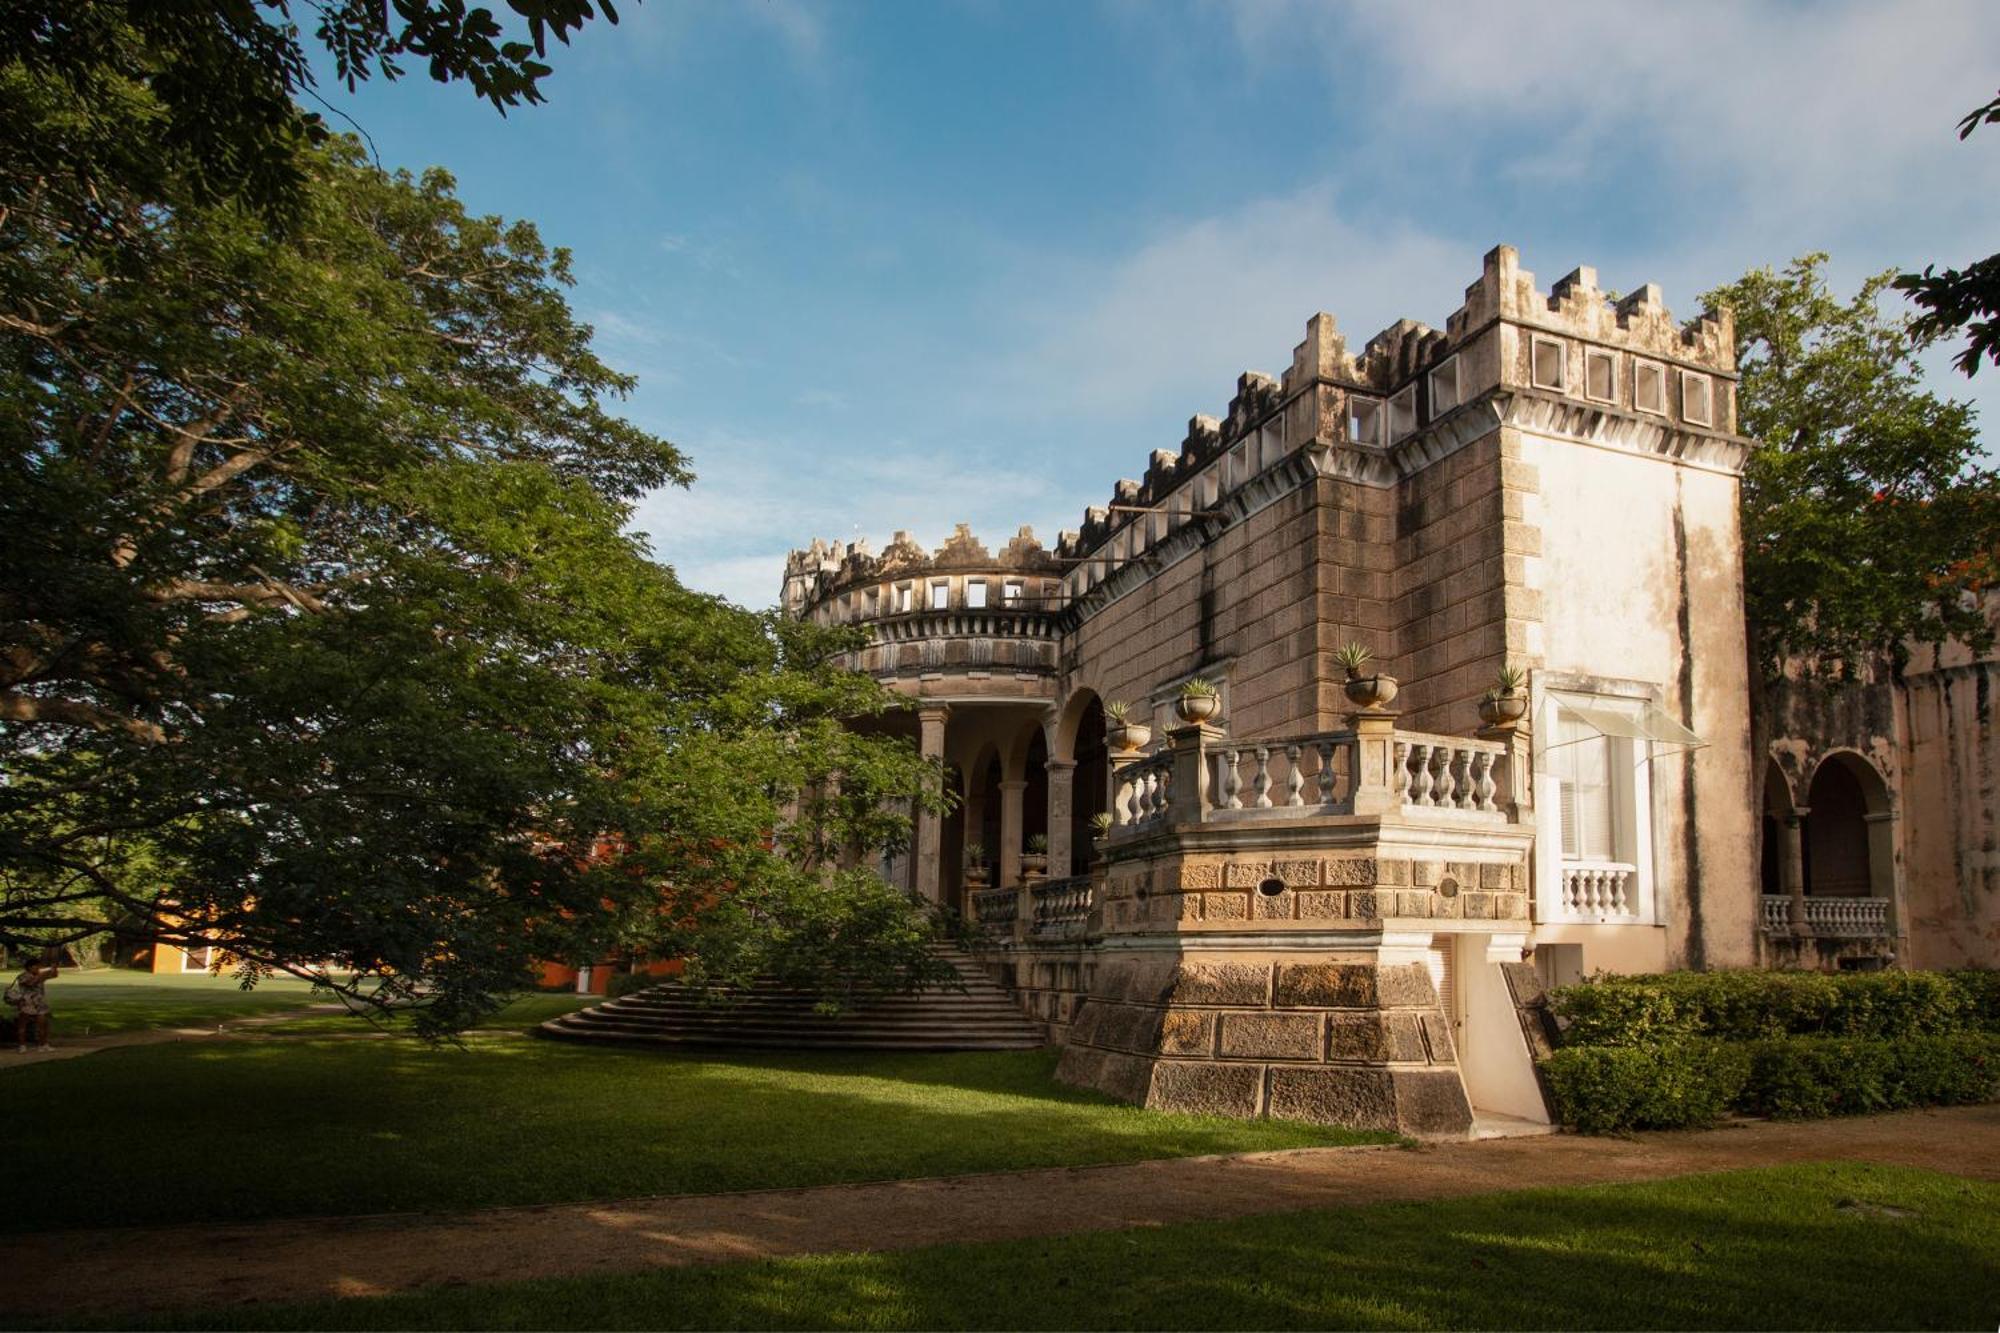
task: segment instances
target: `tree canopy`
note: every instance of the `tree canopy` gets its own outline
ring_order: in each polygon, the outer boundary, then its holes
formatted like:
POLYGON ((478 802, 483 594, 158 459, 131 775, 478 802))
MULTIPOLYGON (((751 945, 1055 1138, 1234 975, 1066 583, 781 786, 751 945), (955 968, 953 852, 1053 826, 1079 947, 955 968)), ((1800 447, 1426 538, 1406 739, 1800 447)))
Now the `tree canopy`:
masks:
POLYGON ((550 39, 562 44, 600 15, 611 24, 619 20, 610 0, 507 0, 508 17, 461 0, 175 0, 13 0, 0 8, 0 53, 33 80, 0 96, 0 143, 13 173, 30 168, 85 195, 94 189, 158 196, 172 178, 176 189, 205 204, 231 198, 250 203, 272 220, 288 218, 303 202, 304 176, 297 149, 328 138, 326 119, 295 99, 316 96, 312 56, 294 10, 310 10, 314 40, 331 58, 338 80, 350 90, 371 77, 401 78, 404 60, 418 61, 437 82, 463 82, 498 110, 542 102, 550 39), (27 106, 11 99, 31 85, 45 115, 24 116, 27 106))
POLYGON ((1994 554, 2000 550, 2000 481, 1984 466, 1972 408, 1924 391, 1910 321, 1883 313, 1880 301, 1891 275, 1871 277, 1850 300, 1841 301, 1826 285, 1823 254, 1810 254, 1777 271, 1761 268, 1703 298, 1733 309, 1738 337, 1740 428, 1756 440, 1742 482, 1746 599, 1755 650, 1767 675, 1788 660, 1811 671, 1851 677, 1884 655, 1900 669, 1912 643, 1938 644, 1953 636, 1983 648, 1992 637, 1976 595, 1994 579, 1994 554))
MULTIPOLYGON (((1902 273, 1894 282, 1924 312, 1913 322, 1913 333, 1924 339, 1940 339, 1964 333, 1967 342, 1954 359, 1958 368, 1969 377, 1975 375, 1983 357, 2000 365, 2000 253, 1974 262, 1963 269, 1948 268, 1941 272, 1929 264, 1922 273, 1902 273)), ((1959 121, 1959 138, 1964 141, 1983 125, 2000 124, 2000 95, 1970 112, 1959 121)))
MULTIPOLYGON (((429 1031, 458 1028, 526 980, 531 959, 593 958, 621 942, 672 946, 701 974, 727 979, 771 965, 792 939, 850 937, 848 968, 902 981, 928 977, 921 914, 872 875, 838 869, 864 849, 905 847, 914 804, 941 802, 937 772, 907 744, 846 725, 894 704, 876 684, 831 665, 849 638, 688 591, 624 527, 637 494, 691 476, 681 451, 618 414, 633 381, 602 363, 564 297, 571 259, 527 224, 468 214, 444 171, 388 174, 340 137, 291 147, 300 196, 285 228, 169 163, 134 186, 110 170, 79 180, 17 153, 0 164, 0 942, 75 940, 112 923, 171 942, 218 945, 248 964, 340 980, 347 993, 382 1003, 416 1000, 429 1031)), ((74 130, 71 84, 17 60, 0 66, 0 103, 59 134, 74 130)), ((105 116, 151 125, 162 103, 147 81, 99 70, 105 116)), ((102 152, 117 153, 117 124, 103 118, 102 152)))

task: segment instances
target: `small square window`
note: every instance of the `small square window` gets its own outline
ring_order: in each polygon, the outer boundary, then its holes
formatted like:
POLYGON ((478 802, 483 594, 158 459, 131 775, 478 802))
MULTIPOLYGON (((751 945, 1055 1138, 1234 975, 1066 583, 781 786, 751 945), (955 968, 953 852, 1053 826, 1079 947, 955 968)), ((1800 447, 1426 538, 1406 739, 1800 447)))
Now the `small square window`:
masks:
POLYGON ((1566 360, 1564 344, 1557 340, 1536 336, 1531 339, 1531 374, 1533 387, 1566 392, 1566 360))
POLYGON ((966 607, 973 609, 984 609, 987 605, 987 583, 983 580, 968 580, 966 587, 966 607))
POLYGON ((1706 426, 1712 424, 1712 383, 1708 375, 1681 372, 1682 418, 1690 424, 1706 426))
POLYGON ((896 608, 899 613, 906 613, 913 610, 913 599, 914 595, 912 585, 906 583, 897 585, 896 592, 896 608))
POLYGON ((1378 400, 1350 398, 1348 406, 1348 434, 1352 441, 1379 446, 1381 440, 1381 405, 1378 400))
POLYGON ((1616 398, 1616 355, 1609 352, 1590 350, 1585 353, 1585 370, 1586 374, 1585 393, 1588 398, 1601 402, 1613 402, 1616 398))
POLYGON ((867 617, 874 618, 879 614, 880 600, 879 589, 871 588, 866 591, 865 598, 865 613, 867 617))
POLYGON ((1415 432, 1417 425, 1415 394, 1415 385, 1402 389, 1389 400, 1389 420, 1390 442, 1394 443, 1415 432))
POLYGON ((934 610, 948 609, 950 600, 950 585, 945 582, 935 582, 930 585, 929 607, 934 610))
POLYGON ((1024 592, 1024 585, 1022 581, 1016 580, 1008 580, 1003 585, 1002 594, 1003 602, 1008 605, 1017 605, 1022 601, 1024 592))
POLYGON ((1429 378, 1430 409, 1433 420, 1456 407, 1461 400, 1460 393, 1459 362, 1455 356, 1446 361, 1431 372, 1429 378))
POLYGON ((1634 406, 1637 411, 1659 414, 1666 413, 1665 394, 1665 372, 1662 366, 1649 362, 1636 362, 1634 368, 1634 406))

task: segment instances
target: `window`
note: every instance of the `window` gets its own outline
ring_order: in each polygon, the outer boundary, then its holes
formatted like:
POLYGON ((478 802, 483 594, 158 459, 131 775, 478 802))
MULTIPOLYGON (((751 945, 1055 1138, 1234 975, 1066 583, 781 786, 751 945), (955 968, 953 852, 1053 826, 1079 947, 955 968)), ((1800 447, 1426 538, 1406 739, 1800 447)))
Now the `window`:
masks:
POLYGON ((1665 394, 1665 369, 1655 362, 1635 362, 1634 371, 1634 407, 1638 411, 1664 415, 1666 411, 1665 394))
POLYGON ((984 609, 987 605, 987 583, 983 580, 967 580, 965 592, 967 607, 973 609, 984 609))
POLYGON ((1588 350, 1585 354, 1585 393, 1587 398, 1602 402, 1614 402, 1616 397, 1616 354, 1604 351, 1588 350))
POLYGON ((1709 375, 1681 372, 1682 418, 1690 424, 1706 426, 1712 423, 1712 384, 1709 375))
POLYGON ((1400 391, 1389 400, 1389 417, 1390 443, 1395 443, 1415 432, 1417 425, 1415 397, 1415 386, 1411 385, 1400 391))
POLYGON ((1017 606, 1022 602, 1024 591, 1024 583, 1019 580, 1008 580, 1003 585, 1002 594, 1003 604, 1012 607, 1017 606))
POLYGON ((913 588, 911 584, 905 583, 896 586, 896 608, 899 613, 906 613, 913 610, 913 588))
POLYGON ((871 619, 878 617, 880 606, 880 589, 870 588, 865 592, 865 615, 871 619))
POLYGON ((1458 358, 1454 356, 1448 359, 1429 374, 1430 416, 1435 419, 1456 407, 1461 401, 1461 391, 1458 358))
POLYGON ((934 610, 948 609, 950 601, 950 587, 949 582, 933 582, 930 586, 929 607, 934 610))
POLYGON ((1348 406, 1348 430, 1350 439, 1358 443, 1381 444, 1381 404, 1378 400, 1350 398, 1348 406))
POLYGON ((1563 860, 1608 861, 1615 859, 1616 842, 1612 781, 1611 740, 1585 722, 1564 713, 1559 720, 1557 743, 1550 756, 1551 765, 1559 785, 1559 814, 1563 860))
POLYGON ((1565 345, 1557 340, 1534 335, 1531 340, 1531 378, 1534 387, 1559 391, 1566 391, 1565 360, 1565 345))

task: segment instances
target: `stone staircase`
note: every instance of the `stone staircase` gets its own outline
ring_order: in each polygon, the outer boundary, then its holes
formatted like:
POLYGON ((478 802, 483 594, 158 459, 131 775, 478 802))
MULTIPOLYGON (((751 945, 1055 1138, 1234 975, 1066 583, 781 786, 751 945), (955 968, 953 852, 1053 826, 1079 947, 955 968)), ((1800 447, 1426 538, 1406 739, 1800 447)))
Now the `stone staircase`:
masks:
POLYGON ((813 997, 769 982, 754 983, 734 1005, 709 1004, 671 981, 545 1022, 540 1035, 565 1040, 715 1049, 963 1051, 1032 1049, 1046 1044, 1045 1028, 1025 1017, 1009 992, 993 982, 972 958, 957 949, 937 950, 958 972, 965 989, 936 989, 864 1000, 836 1018, 813 1012, 813 997))

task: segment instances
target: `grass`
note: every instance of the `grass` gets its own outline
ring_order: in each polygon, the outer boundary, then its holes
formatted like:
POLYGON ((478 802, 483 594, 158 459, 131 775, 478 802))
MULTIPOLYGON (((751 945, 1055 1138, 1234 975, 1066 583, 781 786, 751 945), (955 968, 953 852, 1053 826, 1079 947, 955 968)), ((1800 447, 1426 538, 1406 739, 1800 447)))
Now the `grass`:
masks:
POLYGON ((514 1034, 473 1034, 461 1048, 430 1048, 409 1039, 333 1040, 309 1036, 126 1048, 7 1072, 8 1133, 0 1164, 0 1198, 40 1200, 35 1208, 0 1212, 0 1232, 490 1206, 831 1183, 1384 1140, 1385 1136, 1284 1122, 1250 1122, 1143 1112, 1052 1081, 1053 1055, 1042 1051, 929 1055, 869 1053, 713 1058, 571 1046, 514 1034), (170 1169, 172 1188, 134 1188, 170 1169))
POLYGON ((2000 1305, 2000 1187, 1916 1169, 1826 1163, 1716 1174, 1651 1183, 1549 1190, 993 1244, 943 1246, 897 1253, 837 1255, 630 1275, 432 1289, 393 1297, 199 1311, 136 1327, 295 1329, 851 1329, 1850 1328, 1989 1328, 2000 1305))
POLYGON ((316 1001, 310 985, 292 978, 270 978, 247 993, 233 977, 202 974, 159 974, 107 969, 63 972, 48 984, 47 991, 53 1013, 52 1032, 55 1040, 120 1033, 156 1027, 212 1027, 223 1020, 307 1007, 316 1001))

